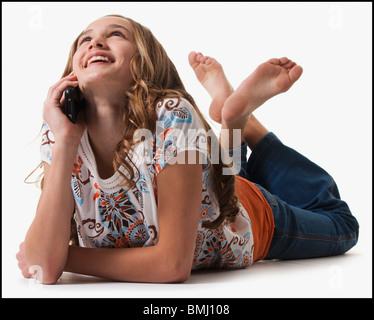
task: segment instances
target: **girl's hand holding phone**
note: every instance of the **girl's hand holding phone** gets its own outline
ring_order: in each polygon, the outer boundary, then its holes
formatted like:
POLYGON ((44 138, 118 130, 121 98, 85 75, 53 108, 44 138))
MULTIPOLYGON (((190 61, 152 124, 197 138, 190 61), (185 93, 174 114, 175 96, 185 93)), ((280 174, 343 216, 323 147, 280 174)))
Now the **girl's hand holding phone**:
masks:
POLYGON ((47 97, 44 103, 43 112, 43 118, 53 132, 55 138, 55 142, 62 143, 71 144, 77 147, 85 129, 84 112, 79 113, 75 124, 72 123, 62 111, 65 101, 64 92, 66 88, 70 86, 74 87, 78 86, 77 76, 73 72, 61 79, 49 89, 47 97))

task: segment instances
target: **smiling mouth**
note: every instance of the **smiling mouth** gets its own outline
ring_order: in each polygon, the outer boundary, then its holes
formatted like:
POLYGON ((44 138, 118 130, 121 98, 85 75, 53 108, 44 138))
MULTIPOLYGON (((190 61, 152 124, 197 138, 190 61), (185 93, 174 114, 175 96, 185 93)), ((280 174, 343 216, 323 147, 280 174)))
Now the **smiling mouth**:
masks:
POLYGON ((108 57, 100 56, 95 56, 91 57, 88 61, 87 64, 86 68, 87 67, 94 63, 113 63, 113 61, 111 61, 108 57))

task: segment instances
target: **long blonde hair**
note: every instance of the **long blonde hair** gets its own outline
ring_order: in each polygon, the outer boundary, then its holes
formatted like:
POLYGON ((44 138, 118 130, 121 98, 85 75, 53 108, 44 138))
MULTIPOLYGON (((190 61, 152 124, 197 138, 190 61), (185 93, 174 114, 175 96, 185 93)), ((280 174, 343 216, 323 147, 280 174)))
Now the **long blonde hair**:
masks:
MULTIPOLYGON (((123 110, 124 131, 122 140, 117 144, 113 161, 113 166, 124 178, 124 185, 130 188, 136 183, 134 179, 135 175, 134 166, 129 155, 135 143, 133 139, 135 131, 139 128, 149 129, 153 134, 156 129, 156 103, 162 99, 172 97, 184 98, 189 101, 196 111, 203 125, 204 129, 208 132, 211 128, 201 113, 192 97, 186 90, 174 65, 163 47, 148 28, 129 18, 119 15, 107 15, 111 17, 123 18, 130 23, 133 29, 135 43, 137 50, 130 63, 130 69, 133 79, 133 83, 125 92, 127 103, 123 110), (121 165, 128 172, 127 176, 118 170, 121 165)), ((235 195, 235 175, 222 175, 223 168, 230 166, 224 164, 220 158, 218 164, 211 164, 210 169, 212 173, 212 184, 220 209, 220 214, 216 220, 202 223, 204 227, 214 229, 220 227, 225 220, 233 222, 239 211, 238 199, 235 195)), ((77 49, 78 36, 72 45, 67 63, 62 77, 67 76, 72 70, 73 57, 77 49)), ((211 144, 210 137, 208 137, 208 147, 209 153, 211 144)))

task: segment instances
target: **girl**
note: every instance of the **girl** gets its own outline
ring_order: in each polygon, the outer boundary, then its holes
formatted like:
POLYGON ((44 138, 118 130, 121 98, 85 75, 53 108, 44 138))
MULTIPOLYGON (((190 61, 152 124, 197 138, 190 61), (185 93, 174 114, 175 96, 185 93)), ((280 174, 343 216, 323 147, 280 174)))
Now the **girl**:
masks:
POLYGON ((229 173, 234 168, 221 158, 221 148, 192 98, 186 91, 173 64, 162 47, 149 30, 129 18, 111 14, 93 22, 74 40, 63 78, 50 88, 44 105, 41 154, 44 171, 41 195, 36 214, 17 255, 20 269, 25 277, 32 277, 30 270, 39 269, 37 276, 42 283, 55 284, 64 270, 121 281, 150 282, 182 282, 188 279, 192 270, 203 268, 244 268, 261 259, 283 259, 325 256, 344 253, 357 243, 358 224, 340 197, 333 179, 323 170, 283 144, 251 115, 254 110, 274 95, 288 90, 301 74, 302 68, 286 58, 270 60, 262 65, 233 92, 219 64, 214 60, 192 52, 188 58, 197 77, 213 98, 209 113, 213 120, 222 123, 221 144, 230 146, 232 155, 239 154, 243 162, 240 177, 229 173), (78 87, 86 106, 79 114, 76 124, 71 123, 61 110, 65 99, 63 93, 68 86, 78 87), (231 138, 238 129, 244 144, 231 138), (247 164, 245 157, 247 145, 253 150, 247 164))

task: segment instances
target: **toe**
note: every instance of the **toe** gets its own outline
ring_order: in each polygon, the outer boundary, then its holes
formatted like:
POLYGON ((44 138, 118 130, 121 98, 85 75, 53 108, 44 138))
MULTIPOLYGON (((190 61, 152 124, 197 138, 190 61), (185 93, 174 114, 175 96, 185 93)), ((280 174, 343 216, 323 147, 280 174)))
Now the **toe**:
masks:
POLYGON ((198 52, 196 58, 196 60, 200 62, 200 60, 204 57, 202 53, 200 52, 198 52))
POLYGON ((276 65, 280 65, 281 63, 280 64, 280 59, 276 58, 271 58, 273 59, 269 59, 268 62, 269 62, 276 65))
POLYGON ((190 52, 188 56, 188 60, 190 64, 193 68, 197 66, 200 63, 197 60, 197 53, 193 51, 191 52, 190 52))
POLYGON ((208 59, 208 57, 204 56, 202 56, 200 60, 200 63, 205 64, 206 64, 206 63, 208 59))
POLYGON ((285 64, 289 63, 290 60, 286 57, 283 57, 279 59, 281 64, 283 65, 287 65, 285 64))
POLYGON ((290 69, 294 67, 296 64, 296 63, 290 60, 288 62, 282 65, 282 67, 287 68, 285 69, 290 69))
POLYGON ((208 57, 207 58, 205 62, 206 65, 211 65, 215 63, 217 63, 217 62, 214 58, 208 57))
POLYGON ((298 65, 295 65, 289 72, 289 76, 292 82, 293 82, 297 81, 300 77, 302 75, 303 71, 302 67, 298 65))

